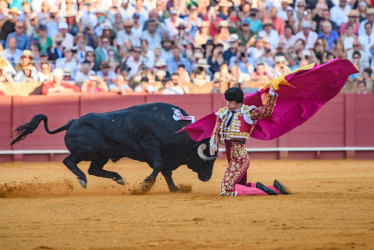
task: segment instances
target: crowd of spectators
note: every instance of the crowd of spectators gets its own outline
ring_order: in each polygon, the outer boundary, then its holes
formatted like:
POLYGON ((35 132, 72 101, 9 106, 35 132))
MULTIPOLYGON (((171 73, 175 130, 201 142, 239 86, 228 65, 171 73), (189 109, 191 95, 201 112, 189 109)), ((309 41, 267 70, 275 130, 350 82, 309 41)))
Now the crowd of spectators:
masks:
POLYGON ((374 10, 366 0, 253 0, 248 1, 238 0, 109 0, 0 0, 0 92, 6 93, 6 86, 17 84, 40 83, 30 94, 46 94, 68 92, 112 92, 125 95, 132 94, 175 94, 198 93, 222 93, 227 87, 240 86, 246 94, 253 92, 273 78, 312 63, 323 64, 335 58, 347 58, 361 71, 351 76, 344 88, 345 92, 367 93, 373 91, 372 79, 374 66, 374 10))

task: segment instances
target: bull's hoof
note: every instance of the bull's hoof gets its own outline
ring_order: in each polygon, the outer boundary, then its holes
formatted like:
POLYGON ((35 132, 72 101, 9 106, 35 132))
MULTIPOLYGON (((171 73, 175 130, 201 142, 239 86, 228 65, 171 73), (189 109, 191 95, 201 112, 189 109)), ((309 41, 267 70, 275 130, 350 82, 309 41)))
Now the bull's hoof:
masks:
POLYGON ((182 190, 176 186, 172 187, 170 187, 169 190, 171 192, 177 193, 182 192, 182 190))
POLYGON ((125 181, 121 178, 122 179, 115 180, 118 184, 125 185, 125 181))
POLYGON ((141 187, 142 191, 146 192, 150 190, 152 187, 155 181, 155 178, 151 177, 147 177, 143 182, 141 187))
POLYGON ((87 183, 85 183, 87 182, 83 180, 78 178, 79 182, 80 185, 84 188, 86 188, 87 183))

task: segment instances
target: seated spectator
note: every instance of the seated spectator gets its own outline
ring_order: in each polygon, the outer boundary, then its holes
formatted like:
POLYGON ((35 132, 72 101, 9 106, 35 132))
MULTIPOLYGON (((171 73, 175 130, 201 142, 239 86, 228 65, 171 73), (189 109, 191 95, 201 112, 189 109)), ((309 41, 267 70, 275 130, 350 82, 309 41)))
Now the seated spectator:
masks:
MULTIPOLYGON (((70 72, 72 72, 74 76, 78 65, 73 55, 73 52, 71 47, 66 47, 64 51, 64 57, 56 60, 56 68, 59 68, 64 69, 69 68, 70 70, 70 72)), ((73 80, 75 79, 73 78, 72 78, 73 80)))
POLYGON ((257 88, 261 87, 265 84, 269 82, 272 78, 265 70, 265 64, 260 62, 261 63, 258 63, 254 72, 250 74, 252 81, 256 81, 255 85, 251 86, 257 88))
POLYGON ((17 41, 15 37, 12 37, 8 39, 8 45, 6 49, 2 51, 2 57, 8 60, 13 67, 20 62, 20 59, 22 55, 22 51, 19 49, 17 49, 17 41))
POLYGON ((173 8, 170 12, 170 17, 165 19, 165 24, 168 30, 168 35, 169 37, 173 37, 178 33, 178 29, 177 28, 180 23, 183 22, 183 19, 179 18, 178 10, 173 8))
POLYGON ((177 33, 173 36, 170 38, 175 41, 176 44, 192 44, 194 40, 186 30, 187 27, 186 26, 184 23, 184 21, 183 21, 179 23, 177 27, 177 33))
POLYGON ((224 20, 223 20, 219 22, 219 32, 214 38, 214 43, 216 44, 220 43, 223 44, 224 48, 224 50, 227 50, 230 46, 229 42, 230 38, 230 34, 228 21, 224 20))
POLYGON ((141 56, 141 48, 139 47, 133 47, 131 51, 131 57, 128 58, 126 62, 127 66, 129 70, 128 72, 128 76, 130 79, 134 77, 140 70, 142 66, 141 65, 143 64, 141 56))
POLYGON ((38 74, 35 67, 31 65, 27 65, 22 68, 22 70, 18 71, 14 77, 14 81, 17 82, 38 82, 38 74))
MULTIPOLYGON (((14 69, 10 63, 4 58, 0 57, 0 82, 14 82, 13 75, 17 74, 16 73, 14 69)), ((0 44, 0 55, 2 47, 0 44)))
POLYGON ((155 69, 153 77, 154 82, 155 80, 156 85, 159 89, 163 88, 170 79, 170 75, 169 72, 166 71, 166 63, 162 60, 158 60, 155 65, 155 69))
POLYGON ((167 69, 170 74, 174 73, 177 71, 178 65, 183 64, 188 72, 190 71, 190 62, 186 59, 181 56, 181 52, 178 47, 178 46, 174 44, 172 50, 172 56, 167 59, 166 64, 168 65, 168 69, 167 69))
POLYGON ((210 65, 208 64, 206 59, 199 59, 197 66, 194 71, 191 75, 192 81, 193 81, 192 90, 194 94, 205 94, 210 93, 213 87, 213 82, 211 81, 211 77, 210 73, 208 73, 210 65))
POLYGON ((238 34, 239 41, 240 45, 245 46, 248 48, 250 46, 249 43, 252 37, 256 35, 256 33, 251 30, 250 22, 249 19, 246 18, 241 21, 241 29, 239 29, 238 34))
POLYGON ((119 49, 121 55, 122 55, 126 52, 131 49, 132 46, 140 46, 140 41, 139 37, 137 37, 132 29, 134 23, 130 20, 125 20, 124 24, 123 25, 124 29, 117 32, 116 38, 116 42, 119 49))
POLYGON ((211 91, 212 94, 217 94, 222 93, 221 89, 221 85, 219 81, 214 81, 212 90, 211 91))
POLYGON ((97 72, 97 76, 104 80, 106 83, 108 85, 114 82, 115 76, 116 78, 116 74, 115 72, 111 70, 110 65, 108 61, 102 61, 101 66, 101 70, 97 72))
POLYGON ((87 93, 97 93, 108 92, 109 90, 107 85, 103 79, 97 76, 93 75, 91 75, 88 80, 87 80, 83 83, 81 88, 82 92, 87 93))
POLYGON ((333 30, 332 31, 331 23, 327 21, 326 21, 322 23, 322 31, 319 35, 318 37, 321 38, 325 39, 327 42, 329 51, 330 50, 332 50, 333 45, 335 42, 335 41, 339 39, 339 36, 337 32, 333 30))
POLYGON ((339 0, 338 3, 340 3, 331 8, 331 20, 335 22, 338 26, 340 26, 344 23, 348 22, 348 16, 351 9, 350 5, 347 4, 347 0, 339 0))
POLYGON ((81 88, 83 82, 89 79, 89 76, 97 74, 94 72, 96 71, 91 70, 91 66, 89 61, 86 60, 82 62, 82 63, 79 67, 79 69, 75 76, 75 81, 77 85, 81 88))
POLYGON ((47 51, 47 48, 52 46, 52 40, 51 38, 47 36, 47 26, 43 24, 42 24, 38 26, 40 27, 39 28, 38 35, 34 38, 39 42, 41 49, 41 51, 47 51))
POLYGON ((228 49, 223 52, 223 58, 226 63, 229 63, 231 58, 235 56, 237 56, 236 55, 238 51, 238 35, 234 34, 233 33, 230 37, 229 41, 230 47, 228 49))
POLYGON ((261 20, 257 17, 258 13, 258 10, 255 8, 251 8, 250 11, 250 18, 249 16, 250 26, 252 28, 250 28, 254 33, 258 34, 259 31, 263 29, 263 26, 261 20))
POLYGON ((75 82, 73 81, 71 69, 70 68, 66 68, 62 71, 64 72, 63 78, 63 82, 68 83, 74 85, 75 85, 75 82))
MULTIPOLYGON (((298 57, 296 54, 297 53, 290 53, 287 58, 288 60, 288 66, 291 72, 292 71, 293 71, 299 68, 299 64, 298 57)), ((322 55, 321 56, 322 58, 322 55)))
POLYGON ((179 95, 188 93, 188 91, 187 87, 184 87, 180 85, 178 73, 173 73, 171 76, 171 80, 166 84, 165 88, 162 92, 163 95, 175 95, 175 94, 179 95))
POLYGON ((359 28, 360 24, 359 17, 359 13, 357 9, 352 9, 349 13, 348 18, 348 22, 342 24, 339 29, 340 34, 344 34, 348 25, 350 25, 352 28, 353 34, 357 35, 358 33, 359 28))
POLYGON ((122 75, 117 75, 114 81, 115 82, 111 84, 110 83, 108 87, 110 92, 114 92, 123 95, 127 95, 133 93, 133 91, 128 84, 128 83, 124 78, 122 75))
POLYGON ((7 37, 6 45, 6 49, 8 45, 8 40, 13 37, 16 38, 17 42, 17 49, 22 50, 26 50, 30 48, 30 39, 25 33, 25 26, 23 21, 17 21, 15 25, 15 32, 10 33, 7 37))
POLYGON ((367 94, 368 92, 366 86, 366 82, 364 81, 358 81, 357 84, 357 92, 355 93, 360 94, 367 94))
POLYGON ((274 30, 274 26, 272 22, 270 20, 266 20, 263 24, 264 30, 260 31, 258 34, 258 36, 270 43, 272 49, 274 49, 278 46, 279 40, 279 36, 276 30, 274 30))
POLYGON ((326 40, 322 38, 318 38, 315 44, 314 50, 315 52, 315 54, 318 60, 322 61, 322 56, 324 52, 328 50, 328 45, 326 40))
POLYGON ((155 58, 154 54, 152 50, 149 50, 148 40, 141 40, 141 56, 144 64, 150 69, 154 67, 155 62, 155 58))
POLYGON ((180 85, 184 90, 186 94, 190 93, 191 91, 191 79, 188 72, 186 71, 185 66, 181 64, 181 65, 178 66, 178 71, 177 69, 178 78, 179 76, 178 82, 180 85))
POLYGON ((282 55, 280 56, 276 56, 275 59, 274 75, 273 78, 277 78, 281 76, 290 72, 291 72, 287 64, 286 58, 282 55))
POLYGON ((148 21, 147 26, 147 30, 143 31, 140 38, 142 40, 147 40, 148 42, 148 49, 151 51, 153 51, 155 47, 160 46, 161 44, 162 38, 159 32, 156 32, 157 24, 155 20, 153 19, 152 19, 148 21))
POLYGON ((74 41, 74 45, 73 50, 76 51, 77 56, 77 60, 78 64, 81 64, 85 59, 86 61, 86 53, 89 51, 93 51, 93 49, 92 47, 87 45, 87 38, 81 33, 79 33, 75 36, 74 41))
POLYGON ((58 25, 59 23, 59 14, 58 16, 59 9, 57 5, 51 5, 49 9, 49 18, 46 19, 45 22, 47 26, 47 36, 54 38, 54 36, 58 33, 59 33, 58 25))
POLYGON ((195 36, 194 43, 196 47, 201 47, 204 43, 205 45, 210 38, 211 40, 211 36, 209 30, 210 25, 208 21, 202 21, 200 27, 199 25, 199 29, 196 33, 195 36))
POLYGON ((269 19, 272 23, 274 27, 274 29, 278 34, 279 36, 284 35, 285 26, 285 22, 282 18, 278 16, 278 10, 276 7, 272 7, 270 11, 270 19, 269 19))
POLYGON ((220 70, 214 74, 214 81, 220 81, 223 92, 227 89, 233 86, 236 81, 236 80, 232 74, 230 73, 228 64, 224 63, 220 65, 220 70))
POLYGON ((254 65, 256 65, 259 59, 264 53, 265 52, 264 47, 264 42, 261 37, 256 36, 252 37, 255 38, 254 41, 254 45, 253 47, 249 47, 247 51, 247 55, 249 59, 250 62, 254 65))
POLYGON ((32 53, 33 61, 36 62, 40 62, 40 48, 41 50, 39 42, 35 40, 33 40, 30 45, 30 49, 32 53))
POLYGON ((56 34, 53 38, 52 42, 52 46, 47 48, 48 58, 48 60, 52 61, 56 61, 57 59, 65 57, 64 56, 64 49, 62 45, 63 38, 61 34, 60 33, 56 33, 56 34))
POLYGON ((134 88, 134 92, 140 94, 147 94, 154 93, 159 90, 156 87, 149 83, 149 79, 146 77, 142 77, 140 81, 140 84, 134 88))
POLYGON ((53 81, 47 83, 43 85, 42 90, 42 94, 46 95, 54 93, 65 93, 80 92, 80 90, 78 86, 70 84, 63 82, 63 77, 64 73, 62 69, 58 68, 56 68, 52 73, 53 77, 53 81))
POLYGON ((365 81, 368 92, 373 92, 373 88, 374 86, 373 81, 371 77, 373 70, 369 67, 367 68, 365 68, 362 73, 361 76, 360 80, 361 80, 365 81))
POLYGON ((1 21, 0 32, 0 43, 4 46, 6 46, 6 41, 9 34, 15 31, 15 25, 18 19, 19 13, 18 9, 15 7, 13 7, 9 9, 9 13, 8 18, 1 21))
POLYGON ((53 81, 53 77, 50 65, 48 62, 42 62, 40 71, 38 71, 38 77, 40 82, 45 83, 53 81))
POLYGON ((231 58, 229 66, 230 71, 234 77, 236 79, 240 82, 242 81, 243 77, 244 77, 254 71, 254 69, 252 63, 251 63, 249 58, 246 53, 245 48, 241 47, 238 51, 238 52, 236 56, 231 58))
POLYGON ((95 51, 95 60, 98 65, 101 65, 101 62, 104 61, 108 61, 109 58, 108 57, 109 50, 113 50, 115 53, 115 60, 118 61, 119 61, 118 52, 118 50, 111 45, 108 37, 102 36, 101 39, 101 45, 96 48, 95 51))
POLYGON ((293 30, 292 26, 288 25, 285 27, 284 35, 282 35, 280 36, 278 45, 278 47, 280 43, 284 44, 287 49, 295 44, 296 40, 295 34, 294 36, 293 34, 293 30))
POLYGON ((161 46, 162 50, 161 51, 161 57, 160 57, 163 61, 167 61, 173 54, 172 53, 172 47, 174 43, 174 42, 170 40, 168 36, 166 36, 162 39, 161 46))
POLYGON ((308 21, 303 21, 302 24, 302 31, 298 32, 295 36, 297 41, 298 40, 301 39, 304 41, 305 41, 305 49, 310 49, 314 48, 315 43, 318 37, 317 33, 311 30, 311 23, 308 21))
POLYGON ((20 63, 15 66, 15 69, 17 72, 23 70, 23 68, 30 65, 31 66, 33 66, 32 61, 33 61, 32 52, 29 50, 24 50, 22 53, 20 63))
MULTIPOLYGON (((213 50, 212 57, 211 55, 208 59, 208 62, 210 66, 210 71, 214 74, 219 71, 221 65, 225 62, 222 49, 223 49, 223 46, 215 46, 215 47, 213 50)), ((231 48, 227 51, 225 51, 231 53, 231 49, 233 48, 231 48)), ((235 51, 237 51, 237 48, 235 47, 235 51)), ((235 41, 235 45, 232 46, 237 46, 235 41)), ((235 53, 234 56, 236 55, 235 53)))

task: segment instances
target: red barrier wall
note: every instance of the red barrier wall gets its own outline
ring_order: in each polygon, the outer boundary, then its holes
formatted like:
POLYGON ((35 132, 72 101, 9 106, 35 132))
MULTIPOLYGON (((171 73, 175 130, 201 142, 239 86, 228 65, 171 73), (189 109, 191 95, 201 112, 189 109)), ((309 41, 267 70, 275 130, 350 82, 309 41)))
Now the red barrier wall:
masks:
MULTIPOLYGON (((0 133, 0 150, 33 150, 37 149, 46 150, 66 149, 64 142, 64 133, 50 135, 46 133, 42 125, 25 140, 11 147, 9 143, 13 135, 12 130, 16 127, 29 121, 35 115, 41 113, 48 115, 49 130, 54 130, 67 123, 70 119, 74 119, 91 112, 104 112, 122 109, 138 104, 154 102, 164 102, 176 105, 184 109, 190 114, 200 118, 212 112, 225 105, 224 96, 219 94, 170 96, 160 95, 147 95, 122 96, 107 94, 90 95, 54 96, 0 97, 0 111, 2 115, 0 122, 2 126, 0 133)), ((247 143, 247 147, 251 148, 304 147, 374 147, 374 94, 361 95, 351 94, 340 94, 332 100, 307 122, 289 133, 277 139, 269 141, 262 141, 250 138, 247 143)), ((276 159, 280 158, 311 159, 317 158, 326 159, 358 158, 369 159, 374 159, 374 151, 303 152, 284 152, 261 152, 251 153, 252 159, 276 159)), ((65 155, 22 155, 18 154, 13 157, 9 155, 0 155, 0 161, 20 160, 27 161, 37 161, 60 160, 65 155)))

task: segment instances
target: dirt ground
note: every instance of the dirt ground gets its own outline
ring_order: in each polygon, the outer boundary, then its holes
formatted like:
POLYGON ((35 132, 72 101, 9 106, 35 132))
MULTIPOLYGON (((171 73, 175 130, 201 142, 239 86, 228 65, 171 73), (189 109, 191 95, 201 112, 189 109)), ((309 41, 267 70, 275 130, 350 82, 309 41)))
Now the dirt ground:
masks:
MULTIPOLYGON (((337 161, 268 161, 252 160, 249 172, 250 180, 271 184, 275 178, 279 179, 293 191, 293 195, 230 197, 222 197, 218 195, 221 178, 226 166, 226 160, 218 160, 215 164, 212 180, 205 183, 199 181, 196 174, 183 165, 174 172, 175 183, 193 188, 190 193, 169 193, 165 181, 160 174, 151 192, 142 195, 138 190, 143 179, 151 173, 150 168, 143 163, 127 160, 107 164, 106 169, 116 171, 124 177, 127 185, 121 186, 110 180, 88 175, 87 189, 81 188, 75 176, 66 169, 62 163, 0 163, 0 249, 132 249, 136 248, 151 249, 250 249, 374 249, 374 161, 341 160, 337 161)), ((88 164, 80 164, 81 169, 87 173, 88 164)))

